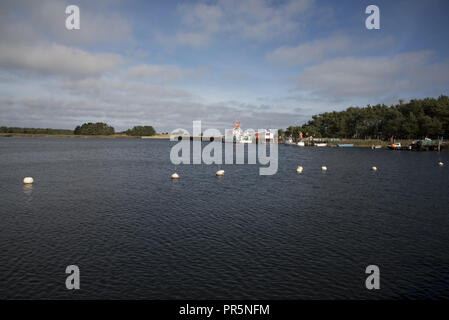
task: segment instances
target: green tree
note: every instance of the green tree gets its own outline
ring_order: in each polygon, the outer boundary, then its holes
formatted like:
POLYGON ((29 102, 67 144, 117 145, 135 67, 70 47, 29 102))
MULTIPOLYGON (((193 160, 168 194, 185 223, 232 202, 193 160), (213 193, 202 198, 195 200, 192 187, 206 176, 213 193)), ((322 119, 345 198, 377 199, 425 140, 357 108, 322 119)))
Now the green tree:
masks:
POLYGON ((312 116, 312 119, 303 125, 295 127, 290 125, 285 131, 285 135, 297 138, 299 131, 303 132, 305 136, 324 137, 347 138, 370 138, 387 139, 393 136, 397 138, 421 138, 425 136, 435 138, 449 135, 449 97, 443 95, 436 99, 432 98, 418 99, 414 99, 406 103, 401 100, 399 104, 391 106, 382 105, 368 106, 363 108, 357 107, 350 107, 345 110, 338 112, 328 112, 312 116))
POLYGON ((409 114, 402 125, 401 132, 404 137, 409 139, 414 137, 419 131, 419 123, 417 117, 411 112, 409 112, 409 114))
POLYGON ((156 133, 155 129, 151 126, 135 126, 131 129, 129 129, 125 132, 127 135, 134 136, 152 136, 156 134, 156 133))
POLYGON ((278 137, 280 138, 285 136, 285 133, 283 129, 278 129, 278 137))
POLYGON ((108 125, 105 123, 97 122, 99 123, 85 123, 80 126, 77 126, 74 131, 74 134, 79 135, 112 135, 116 132, 115 131, 113 127, 108 125))
POLYGON ((14 127, 10 127, 2 126, 4 127, 0 127, 0 133, 11 133, 32 134, 40 134, 55 135, 59 135, 63 134, 65 135, 69 135, 73 134, 73 130, 62 129, 40 128, 26 128, 14 127))

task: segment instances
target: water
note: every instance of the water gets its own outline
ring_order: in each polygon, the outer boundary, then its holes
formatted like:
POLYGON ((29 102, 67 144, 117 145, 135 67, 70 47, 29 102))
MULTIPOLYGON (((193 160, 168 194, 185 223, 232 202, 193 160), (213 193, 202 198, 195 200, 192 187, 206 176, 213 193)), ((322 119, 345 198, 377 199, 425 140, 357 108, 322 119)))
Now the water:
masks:
POLYGON ((218 166, 194 165, 178 167, 179 181, 169 179, 175 168, 169 161, 170 142, 156 140, 0 138, 0 298, 72 299, 77 298, 218 299, 334 299, 449 298, 449 197, 449 153, 422 153, 352 148, 303 148, 279 145, 279 170, 275 176, 259 176, 257 165, 224 165, 225 177, 214 177, 218 166), (365 267, 371 264, 379 265, 381 274, 381 289, 375 292, 365 289, 365 267), (81 290, 71 292, 65 288, 65 267, 72 264, 79 266, 81 273, 81 290), (23 186, 22 179, 27 175, 35 178, 34 186, 23 186), (305 168, 300 176, 295 171, 298 164, 305 168), (329 167, 326 173, 321 172, 321 164, 329 167), (378 167, 377 173, 369 169, 374 165, 378 167), (446 162, 439 168, 438 161, 446 162))

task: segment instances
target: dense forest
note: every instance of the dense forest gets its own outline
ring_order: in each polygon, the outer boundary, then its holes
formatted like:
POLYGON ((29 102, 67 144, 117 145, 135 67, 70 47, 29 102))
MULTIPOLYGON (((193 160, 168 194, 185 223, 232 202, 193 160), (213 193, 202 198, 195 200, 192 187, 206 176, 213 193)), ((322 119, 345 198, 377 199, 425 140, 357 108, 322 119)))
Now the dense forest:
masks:
POLYGON ((77 135, 111 135, 115 134, 115 131, 113 127, 105 123, 97 122, 99 123, 84 123, 83 125, 75 127, 74 134, 77 135))
POLYGON ((61 129, 39 128, 26 128, 12 127, 8 127, 2 126, 4 127, 0 127, 0 133, 13 134, 36 134, 57 135, 69 135, 73 134, 73 130, 61 129))
POLYGON ((127 129, 129 130, 125 131, 125 134, 132 136, 152 136, 156 134, 156 133, 155 129, 151 126, 136 126, 131 129, 127 129))
POLYGON ((429 137, 430 138, 449 137, 449 98, 446 96, 441 96, 437 99, 432 98, 418 99, 414 99, 407 103, 399 102, 399 104, 393 106, 379 105, 363 107, 350 107, 343 111, 337 112, 328 112, 313 116, 312 119, 302 126, 290 126, 285 131, 280 130, 279 134, 287 137, 291 136, 297 139, 301 131, 305 137, 311 136, 316 137, 351 138, 362 139, 388 139, 392 137, 397 138, 409 139, 429 137))

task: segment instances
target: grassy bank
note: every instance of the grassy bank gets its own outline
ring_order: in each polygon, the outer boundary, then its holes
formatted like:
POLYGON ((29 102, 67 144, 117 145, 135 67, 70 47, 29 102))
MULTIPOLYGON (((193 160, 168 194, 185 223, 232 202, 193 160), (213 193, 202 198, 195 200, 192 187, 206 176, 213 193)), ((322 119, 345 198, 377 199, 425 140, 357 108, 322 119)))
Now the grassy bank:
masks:
POLYGON ((145 136, 139 137, 137 138, 148 139, 170 139, 170 135, 166 134, 155 134, 157 135, 149 136, 145 136))

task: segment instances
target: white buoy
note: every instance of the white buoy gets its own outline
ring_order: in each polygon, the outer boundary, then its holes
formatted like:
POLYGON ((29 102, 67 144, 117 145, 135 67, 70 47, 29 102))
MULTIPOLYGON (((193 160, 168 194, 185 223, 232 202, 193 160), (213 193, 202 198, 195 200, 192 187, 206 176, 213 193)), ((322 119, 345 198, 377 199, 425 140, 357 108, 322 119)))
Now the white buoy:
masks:
POLYGON ((298 174, 299 173, 302 173, 303 169, 303 167, 302 166, 298 166, 296 170, 298 174))
POLYGON ((225 171, 221 169, 216 172, 216 176, 223 176, 225 172, 225 171))
POLYGON ((439 166, 443 166, 445 164, 443 162, 439 162, 438 164, 439 166))
POLYGON ((34 180, 32 177, 26 177, 23 179, 23 183, 26 184, 33 184, 34 180))
POLYGON ((176 172, 171 175, 171 179, 179 179, 179 176, 176 172))
POLYGON ((327 167, 326 166, 322 166, 322 171, 327 171, 327 167))
POLYGON ((377 171, 377 167, 373 166, 372 169, 372 171, 377 171))

